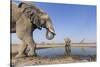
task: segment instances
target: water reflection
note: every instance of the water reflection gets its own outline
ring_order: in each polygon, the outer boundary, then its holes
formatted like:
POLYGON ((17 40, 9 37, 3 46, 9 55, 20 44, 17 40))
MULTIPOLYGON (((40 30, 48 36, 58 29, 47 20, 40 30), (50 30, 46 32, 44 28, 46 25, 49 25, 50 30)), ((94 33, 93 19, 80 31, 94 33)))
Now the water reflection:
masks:
MULTIPOLYGON (((62 55, 66 54, 65 53, 65 49, 63 48, 49 48, 45 49, 42 49, 36 50, 37 54, 42 57, 47 57, 45 56, 50 57, 54 57, 62 55)), ((85 56, 92 55, 96 55, 96 48, 77 48, 73 47, 72 49, 71 47, 71 55, 80 55, 85 56)))

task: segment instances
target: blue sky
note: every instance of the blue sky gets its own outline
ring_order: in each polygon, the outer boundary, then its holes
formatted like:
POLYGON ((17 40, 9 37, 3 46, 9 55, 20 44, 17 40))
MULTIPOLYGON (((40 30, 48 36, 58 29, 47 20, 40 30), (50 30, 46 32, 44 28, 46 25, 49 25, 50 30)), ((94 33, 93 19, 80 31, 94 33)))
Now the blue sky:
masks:
MULTIPOLYGON (((47 12, 52 20, 53 25, 56 33, 56 37, 52 40, 50 40, 50 41, 45 38, 45 31, 46 33, 45 29, 39 30, 37 29, 35 30, 33 36, 34 34, 34 38, 37 43, 40 42, 53 42, 51 41, 59 42, 63 42, 64 38, 67 37, 72 38, 70 39, 74 42, 78 42, 84 38, 85 38, 86 42, 96 42, 96 6, 82 5, 66 4, 59 4, 49 3, 35 2, 37 3, 33 3, 44 11, 47 12)), ((19 42, 19 40, 16 35, 17 34, 12 34, 12 42, 14 43, 19 42)))

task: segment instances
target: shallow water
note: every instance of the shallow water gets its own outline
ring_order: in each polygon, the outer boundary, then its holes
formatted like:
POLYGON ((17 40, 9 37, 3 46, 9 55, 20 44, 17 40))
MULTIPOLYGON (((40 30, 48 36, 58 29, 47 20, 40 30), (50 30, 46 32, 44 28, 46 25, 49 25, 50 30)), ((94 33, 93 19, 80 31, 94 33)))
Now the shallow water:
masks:
MULTIPOLYGON (((42 49, 36 50, 37 54, 42 57, 54 57, 62 55, 66 54, 65 53, 65 49, 63 48, 48 48, 46 49, 42 49)), ((72 48, 71 49, 71 55, 76 55, 83 56, 96 55, 96 48, 87 48, 89 47, 85 48, 80 48, 74 47, 72 48)))

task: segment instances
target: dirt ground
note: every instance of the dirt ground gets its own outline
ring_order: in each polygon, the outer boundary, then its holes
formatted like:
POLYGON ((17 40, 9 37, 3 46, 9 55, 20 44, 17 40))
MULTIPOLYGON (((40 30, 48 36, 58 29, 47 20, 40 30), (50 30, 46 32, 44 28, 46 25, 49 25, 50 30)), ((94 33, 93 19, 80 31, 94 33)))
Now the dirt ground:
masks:
POLYGON ((76 56, 61 56, 53 58, 44 57, 40 57, 36 56, 38 57, 29 57, 17 58, 17 59, 13 57, 11 60, 11 66, 14 67, 21 67, 28 66, 37 65, 41 65, 54 64, 59 64, 72 63, 76 63, 80 62, 78 63, 85 62, 92 62, 96 61, 95 56, 93 57, 88 58, 76 56), (83 59, 82 60, 82 58, 83 58, 83 59))

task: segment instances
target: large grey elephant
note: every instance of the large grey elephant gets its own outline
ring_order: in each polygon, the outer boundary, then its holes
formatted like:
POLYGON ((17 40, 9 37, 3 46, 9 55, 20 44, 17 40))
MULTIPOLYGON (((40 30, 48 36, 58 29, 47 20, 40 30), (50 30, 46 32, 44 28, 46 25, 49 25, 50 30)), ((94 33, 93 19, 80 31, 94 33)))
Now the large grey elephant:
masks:
POLYGON ((53 27, 52 22, 50 18, 47 13, 46 13, 34 5, 31 5, 24 2, 22 2, 18 5, 14 4, 16 3, 11 3, 11 24, 10 22, 11 26, 10 31, 12 33, 16 33, 18 37, 22 42, 23 44, 21 45, 19 50, 18 51, 18 55, 17 53, 16 57, 22 57, 28 55, 26 56, 35 56, 36 54, 36 50, 35 52, 36 48, 36 45, 33 38, 33 31, 36 29, 42 30, 40 29, 45 28, 47 30, 46 34, 46 38, 49 40, 53 39, 55 35, 55 32, 53 27), (25 52, 28 46, 29 50, 27 53, 27 54, 25 52))

